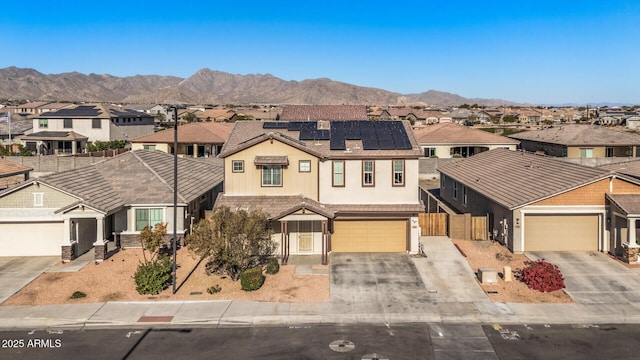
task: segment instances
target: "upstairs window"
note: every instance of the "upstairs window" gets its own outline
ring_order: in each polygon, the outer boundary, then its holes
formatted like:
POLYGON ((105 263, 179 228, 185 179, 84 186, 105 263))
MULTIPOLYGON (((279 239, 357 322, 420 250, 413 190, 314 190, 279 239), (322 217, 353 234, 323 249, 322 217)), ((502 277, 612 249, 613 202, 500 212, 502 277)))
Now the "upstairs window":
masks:
POLYGON ((271 187, 282 186, 282 165, 262 165, 262 186, 271 187))
POLYGON ((151 151, 155 151, 156 149, 156 145, 143 145, 143 149, 146 150, 151 151))
POLYGON ((424 156, 427 158, 435 157, 436 155, 436 148, 434 147, 426 147, 428 148, 424 148, 424 156))
POLYGON ((44 197, 44 193, 33 193, 34 201, 33 206, 40 207, 44 206, 43 197, 44 197))
POLYGON ((95 129, 100 129, 101 127, 101 119, 95 118, 93 119, 92 120, 92 128, 95 129))
POLYGON ((375 165, 373 160, 366 160, 362 162, 362 174, 363 172, 362 185, 365 186, 374 186, 374 169, 375 165))
POLYGON ((580 157, 583 158, 593 158, 593 148, 581 148, 580 151, 580 157))
POLYGON ((42 129, 47 129, 48 127, 48 119, 39 119, 39 128, 42 129))
POLYGON ((236 160, 232 161, 232 172, 236 173, 240 173, 244 172, 244 161, 242 160, 236 160))
POLYGON ((67 129, 73 128, 73 119, 69 118, 65 118, 64 120, 63 118, 63 126, 66 130, 67 129))
POLYGON ((341 187, 345 186, 345 177, 344 160, 334 160, 332 164, 332 170, 333 174, 332 179, 332 186, 337 187, 341 187))
POLYGON ((393 160, 393 186, 404 186, 405 184, 405 175, 404 160, 393 160))
POLYGON ((311 161, 309 160, 300 160, 299 163, 299 172, 311 172, 311 161))

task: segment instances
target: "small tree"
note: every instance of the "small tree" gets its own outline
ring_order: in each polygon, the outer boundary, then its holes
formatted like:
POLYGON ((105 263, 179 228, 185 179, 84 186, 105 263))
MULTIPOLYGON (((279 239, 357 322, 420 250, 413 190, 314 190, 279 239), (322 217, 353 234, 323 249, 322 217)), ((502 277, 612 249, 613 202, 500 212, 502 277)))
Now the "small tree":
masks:
POLYGON ((140 263, 133 277, 136 284, 136 290, 141 294, 157 294, 168 287, 171 279, 172 263, 167 255, 159 255, 159 251, 164 242, 164 235, 166 235, 166 224, 157 223, 152 231, 148 225, 141 231, 140 238, 143 249, 143 256, 144 262, 140 263), (151 254, 147 257, 147 251, 151 254))
POLYGON ((204 219, 197 223, 192 231, 185 240, 191 252, 203 258, 211 258, 206 267, 209 273, 224 274, 230 276, 235 282, 239 279, 241 272, 248 268, 262 264, 270 257, 275 249, 275 245, 271 239, 271 232, 268 227, 269 223, 267 216, 264 212, 255 210, 251 212, 240 210, 234 213, 227 207, 220 207, 215 209, 213 216, 209 219, 204 219))

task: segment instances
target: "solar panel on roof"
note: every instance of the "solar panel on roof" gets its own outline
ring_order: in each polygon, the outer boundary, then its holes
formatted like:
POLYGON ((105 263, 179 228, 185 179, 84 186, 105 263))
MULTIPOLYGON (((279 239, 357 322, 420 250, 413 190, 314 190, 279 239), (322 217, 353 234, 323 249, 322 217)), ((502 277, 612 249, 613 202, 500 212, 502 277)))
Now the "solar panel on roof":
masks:
POLYGON ((360 122, 362 121, 347 121, 345 125, 346 139, 351 140, 359 140, 361 139, 360 128, 360 122))
POLYGON ((263 128, 266 129, 287 129, 289 125, 287 122, 264 122, 263 124, 263 128))
POLYGON ((290 131, 299 131, 300 129, 306 122, 289 122, 288 125, 287 129, 290 131))
POLYGON ((375 126, 373 122, 364 122, 359 125, 361 138, 363 145, 363 150, 378 150, 379 148, 378 141, 375 129, 375 126))
POLYGON ((378 143, 379 149, 384 150, 391 150, 395 149, 395 145, 393 139, 392 132, 388 122, 378 121, 380 122, 375 122, 375 131, 378 143))
POLYGON ((401 122, 395 122, 394 120, 391 124, 393 140, 395 144, 395 148, 402 150, 412 149, 412 146, 410 142, 404 126, 401 122))

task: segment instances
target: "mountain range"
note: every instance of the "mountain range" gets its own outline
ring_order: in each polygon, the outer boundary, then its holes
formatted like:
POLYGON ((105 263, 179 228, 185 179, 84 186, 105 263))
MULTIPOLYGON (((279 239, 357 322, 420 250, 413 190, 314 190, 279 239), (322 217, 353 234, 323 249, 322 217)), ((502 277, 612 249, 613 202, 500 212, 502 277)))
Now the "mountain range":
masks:
POLYGON ((84 74, 76 72, 56 74, 44 74, 29 68, 8 67, 0 70, 0 98, 11 99, 24 99, 34 101, 110 102, 125 103, 194 104, 312 104, 323 105, 350 104, 381 105, 428 105, 451 106, 466 104, 475 104, 487 106, 512 105, 517 103, 498 99, 465 98, 455 94, 432 90, 417 94, 401 94, 375 88, 358 86, 323 78, 298 81, 287 81, 268 74, 237 75, 204 68, 187 78, 155 75, 140 75, 121 77, 104 74, 84 74))

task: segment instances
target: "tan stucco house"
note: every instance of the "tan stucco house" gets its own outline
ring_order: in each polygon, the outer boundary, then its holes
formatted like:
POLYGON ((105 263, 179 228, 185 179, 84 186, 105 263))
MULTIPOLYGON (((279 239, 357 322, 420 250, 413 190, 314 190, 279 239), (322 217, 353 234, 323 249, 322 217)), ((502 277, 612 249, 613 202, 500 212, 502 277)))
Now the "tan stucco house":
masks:
MULTIPOLYGON (((61 256, 63 260, 71 260, 94 248, 96 261, 103 260, 107 255, 107 249, 116 249, 120 247, 140 247, 139 233, 146 226, 153 226, 159 222, 167 224, 168 233, 173 235, 173 156, 157 151, 138 150, 124 153, 93 165, 29 180, 16 187, 0 192, 0 256, 61 256)), ((198 219, 204 216, 204 211, 212 208, 216 195, 222 188, 222 168, 219 164, 188 158, 180 158, 178 162, 178 173, 177 236, 182 237, 198 219)))
POLYGON ((474 128, 454 123, 438 123, 425 126, 414 128, 414 132, 416 139, 423 151, 423 156, 429 158, 433 157, 439 158, 468 157, 481 152, 497 148, 505 148, 511 150, 516 150, 519 141, 474 128))
POLYGON ((224 160, 224 192, 216 202, 216 206, 227 206, 233 209, 260 209, 268 213, 275 233, 273 238, 278 244, 284 262, 290 254, 322 254, 325 263, 329 252, 418 252, 417 214, 423 211, 418 192, 418 159, 421 154, 408 122, 355 120, 351 121, 254 122, 237 122, 220 155, 224 160))
POLYGON ((637 261, 638 247, 636 219, 640 217, 640 208, 636 204, 640 204, 640 181, 636 178, 623 174, 597 168, 583 166, 548 157, 517 151, 495 149, 438 168, 441 174, 440 197, 458 212, 488 217, 488 229, 491 238, 500 242, 514 252, 537 251, 597 251, 608 252, 630 262, 637 261))
MULTIPOLYGON (((178 149, 177 154, 181 157, 216 157, 220 152, 233 127, 233 123, 197 122, 184 125, 178 126, 178 149)), ((173 154, 175 130, 172 128, 136 138, 131 141, 133 150, 145 149, 146 150, 158 150, 166 153, 173 154)))

